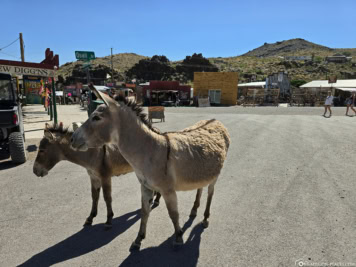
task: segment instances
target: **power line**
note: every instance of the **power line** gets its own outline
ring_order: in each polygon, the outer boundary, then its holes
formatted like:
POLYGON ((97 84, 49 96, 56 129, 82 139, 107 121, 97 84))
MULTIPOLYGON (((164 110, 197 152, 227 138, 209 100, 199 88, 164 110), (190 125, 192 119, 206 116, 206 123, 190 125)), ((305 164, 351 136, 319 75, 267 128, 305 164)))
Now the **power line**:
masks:
POLYGON ((8 56, 10 56, 17 59, 20 59, 20 57, 17 57, 10 54, 6 53, 2 51, 0 51, 0 53, 4 54, 8 56))
POLYGON ((1 48, 0 47, 0 51, 10 46, 15 43, 15 42, 19 40, 19 38, 18 38, 9 44, 1 48))

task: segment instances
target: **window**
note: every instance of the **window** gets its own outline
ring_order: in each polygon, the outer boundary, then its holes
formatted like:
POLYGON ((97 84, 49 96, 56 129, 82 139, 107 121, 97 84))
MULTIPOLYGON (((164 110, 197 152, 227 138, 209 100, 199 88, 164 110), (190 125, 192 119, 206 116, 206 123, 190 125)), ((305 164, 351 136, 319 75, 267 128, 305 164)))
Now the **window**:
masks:
POLYGON ((211 104, 220 104, 221 102, 221 90, 219 89, 215 89, 217 90, 209 90, 209 99, 211 104))
POLYGON ((0 80, 0 101, 12 101, 14 100, 14 96, 12 92, 12 87, 11 80, 0 80))

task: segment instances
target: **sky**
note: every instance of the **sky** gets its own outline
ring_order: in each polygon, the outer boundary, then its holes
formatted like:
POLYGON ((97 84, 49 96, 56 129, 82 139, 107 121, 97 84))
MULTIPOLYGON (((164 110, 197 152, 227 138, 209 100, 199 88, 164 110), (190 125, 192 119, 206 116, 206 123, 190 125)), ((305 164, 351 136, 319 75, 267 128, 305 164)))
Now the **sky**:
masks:
POLYGON ((0 30, 0 59, 20 60, 20 47, 18 41, 6 48, 1 49, 16 40, 22 32, 25 45, 25 60, 29 62, 41 62, 44 58, 44 49, 49 48, 59 55, 60 65, 76 60, 74 51, 94 51, 97 58, 110 55, 110 49, 113 48, 113 53, 134 53, 145 56, 164 55, 174 62, 194 53, 201 53, 206 57, 227 57, 240 55, 264 44, 295 38, 302 38, 312 42, 334 48, 356 48, 356 0, 271 0, 267 1, 257 0, 204 0, 179 0, 113 0, 109 1, 77 0, 0 0, 1 25, 0 30))

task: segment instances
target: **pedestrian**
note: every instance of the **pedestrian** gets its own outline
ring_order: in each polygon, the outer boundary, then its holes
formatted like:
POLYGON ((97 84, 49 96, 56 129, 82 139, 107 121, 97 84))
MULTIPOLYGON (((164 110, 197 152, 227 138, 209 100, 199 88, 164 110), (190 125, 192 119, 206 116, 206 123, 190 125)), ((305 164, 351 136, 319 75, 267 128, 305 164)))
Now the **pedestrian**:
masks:
POLYGON ((355 101, 355 97, 356 93, 354 92, 353 92, 350 97, 346 99, 346 103, 347 107, 346 110, 346 114, 344 115, 349 116, 348 113, 350 107, 355 113, 356 116, 356 110, 354 109, 355 101))
POLYGON ((325 118, 325 116, 327 112, 328 109, 330 114, 329 117, 333 116, 332 115, 331 106, 333 102, 333 98, 332 93, 331 91, 328 91, 328 96, 326 98, 324 106, 325 107, 325 111, 323 115, 325 118))

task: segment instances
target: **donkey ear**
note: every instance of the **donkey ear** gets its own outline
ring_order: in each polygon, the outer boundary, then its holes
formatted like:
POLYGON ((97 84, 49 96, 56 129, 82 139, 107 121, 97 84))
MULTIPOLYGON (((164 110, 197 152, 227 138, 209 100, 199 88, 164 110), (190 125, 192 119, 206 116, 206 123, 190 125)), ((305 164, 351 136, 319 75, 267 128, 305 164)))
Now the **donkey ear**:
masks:
POLYGON ((95 94, 96 96, 104 102, 106 106, 111 107, 109 106, 117 105, 115 101, 107 95, 99 91, 95 88, 93 84, 90 84, 89 87, 95 94))
POLYGON ((49 124, 47 123, 45 123, 45 130, 46 132, 49 128, 49 124))
POLYGON ((46 138, 51 141, 51 140, 55 140, 55 137, 49 130, 45 129, 44 134, 45 138, 46 138))

